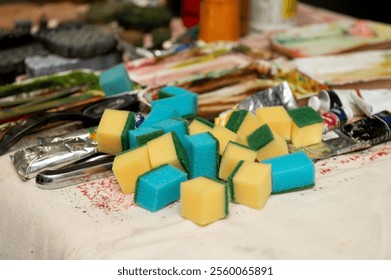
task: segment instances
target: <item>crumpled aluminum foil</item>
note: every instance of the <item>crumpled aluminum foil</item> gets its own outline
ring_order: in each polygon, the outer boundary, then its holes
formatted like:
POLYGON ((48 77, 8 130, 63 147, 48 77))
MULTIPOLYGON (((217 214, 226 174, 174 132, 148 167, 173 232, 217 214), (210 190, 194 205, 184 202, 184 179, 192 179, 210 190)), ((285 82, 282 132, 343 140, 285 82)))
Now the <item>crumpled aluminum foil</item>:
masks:
POLYGON ((245 109, 255 114, 257 108, 273 106, 283 106, 287 110, 293 109, 299 107, 290 88, 288 82, 283 82, 277 86, 270 88, 254 94, 247 98, 241 101, 235 108, 238 109, 245 109))
POLYGON ((39 137, 37 138, 38 142, 38 145, 46 145, 50 143, 59 142, 71 139, 77 139, 75 138, 85 139, 90 138, 92 134, 96 132, 97 127, 92 127, 88 128, 83 128, 73 131, 62 134, 57 136, 39 137))
POLYGON ((245 109, 255 114, 256 109, 263 107, 274 106, 283 106, 287 110, 293 109, 299 107, 288 83, 285 81, 277 86, 273 87, 267 89, 256 93, 241 101, 236 105, 232 108, 221 113, 219 115, 215 120, 215 124, 225 125, 229 118, 233 110, 245 109))
POLYGON ((98 152, 98 146, 96 140, 89 138, 84 138, 86 139, 75 137, 77 138, 66 139, 61 141, 40 145, 33 146, 19 150, 10 156, 12 162, 17 172, 23 181, 34 178, 39 172, 48 169, 59 168, 77 161, 98 152))

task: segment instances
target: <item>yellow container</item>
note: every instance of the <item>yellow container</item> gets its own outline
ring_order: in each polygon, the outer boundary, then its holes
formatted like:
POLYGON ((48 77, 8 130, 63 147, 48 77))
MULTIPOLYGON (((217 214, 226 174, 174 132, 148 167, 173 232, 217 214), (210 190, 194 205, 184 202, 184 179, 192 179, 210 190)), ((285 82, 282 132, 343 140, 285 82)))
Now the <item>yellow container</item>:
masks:
POLYGON ((200 9, 200 28, 199 39, 208 42, 223 40, 224 41, 237 41, 240 37, 240 0, 201 0, 200 9))

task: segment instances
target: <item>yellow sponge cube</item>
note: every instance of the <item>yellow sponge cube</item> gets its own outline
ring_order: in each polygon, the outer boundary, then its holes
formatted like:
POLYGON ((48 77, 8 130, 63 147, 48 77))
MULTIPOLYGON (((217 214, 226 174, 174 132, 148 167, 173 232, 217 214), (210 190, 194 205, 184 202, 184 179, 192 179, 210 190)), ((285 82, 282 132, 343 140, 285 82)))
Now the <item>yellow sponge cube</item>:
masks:
POLYGON ((177 168, 188 173, 189 169, 188 158, 183 146, 175 132, 171 132, 163 135, 147 142, 147 146, 150 160, 152 168, 158 167, 164 164, 168 164, 172 165, 177 168))
POLYGON ((96 134, 98 145, 98 150, 101 152, 110 154, 115 155, 123 151, 129 149, 128 131, 131 129, 134 129, 135 118, 133 112, 126 111, 113 109, 105 109, 98 126, 96 134))
POLYGON ((139 176, 151 170, 151 166, 148 151, 147 146, 141 146, 141 147, 131 150, 126 151, 117 155, 114 159, 112 169, 115 177, 119 184, 121 191, 125 194, 129 194, 134 192, 137 180, 139 176))
POLYGON ((230 117, 225 127, 236 133, 240 138, 240 143, 247 145, 247 136, 253 132, 255 130, 262 125, 262 122, 252 113, 248 111, 243 109, 244 110, 238 110, 233 112, 230 117))
POLYGON ((228 191, 227 187, 224 183, 205 177, 197 177, 197 178, 190 180, 181 183, 180 190, 180 195, 181 215, 199 225, 206 225, 224 218, 228 215, 228 191))
POLYGON ((238 163, 238 162, 242 160, 247 161, 254 162, 257 156, 257 152, 246 146, 230 141, 226 147, 221 160, 219 172, 219 179, 227 180, 229 176, 232 172, 238 163))
POLYGON ((291 136, 291 132, 292 122, 291 118, 283 106, 273 106, 269 107, 264 107, 256 109, 256 115, 259 120, 264 124, 269 124, 270 128, 282 137, 287 141, 290 141, 291 136))
POLYGON ((195 117, 192 121, 188 127, 189 131, 189 135, 199 134, 200 133, 209 132, 213 129, 214 125, 214 124, 200 117, 195 117))
POLYGON ((297 148, 310 145, 319 143, 322 141, 323 125, 323 118, 311 107, 307 106, 289 110, 288 112, 293 122, 292 124, 291 139, 292 144, 297 148))
POLYGON ((232 201, 236 203, 242 204, 255 209, 262 209, 266 203, 271 194, 272 188, 271 165, 253 162, 240 161, 230 176, 228 182, 232 201))
POLYGON ((211 133, 219 142, 219 154, 222 155, 229 141, 238 142, 239 142, 240 138, 238 135, 225 127, 221 125, 215 125, 213 129, 212 128, 211 133))
POLYGON ((288 146, 285 140, 281 136, 276 133, 266 124, 264 124, 247 137, 247 140, 251 148, 257 151, 257 155, 256 157, 258 161, 286 154, 288 154, 288 146))

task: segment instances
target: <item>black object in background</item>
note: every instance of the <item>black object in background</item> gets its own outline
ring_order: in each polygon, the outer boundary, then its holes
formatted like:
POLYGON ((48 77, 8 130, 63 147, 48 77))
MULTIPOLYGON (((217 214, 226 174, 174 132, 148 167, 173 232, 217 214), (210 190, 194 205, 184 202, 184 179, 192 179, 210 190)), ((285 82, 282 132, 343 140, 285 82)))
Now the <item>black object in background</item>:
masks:
POLYGON ((370 0, 372 1, 354 0, 298 0, 300 2, 327 9, 344 14, 352 16, 357 18, 366 19, 387 23, 391 23, 391 18, 389 8, 389 2, 382 0, 370 0))

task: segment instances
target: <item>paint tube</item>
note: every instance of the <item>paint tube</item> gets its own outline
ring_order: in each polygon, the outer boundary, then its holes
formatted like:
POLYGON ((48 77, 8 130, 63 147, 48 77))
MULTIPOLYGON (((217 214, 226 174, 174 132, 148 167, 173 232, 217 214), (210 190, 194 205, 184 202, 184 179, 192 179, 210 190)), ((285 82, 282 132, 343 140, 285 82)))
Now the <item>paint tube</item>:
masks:
POLYGON ((334 108, 329 111, 322 114, 321 115, 324 121, 323 132, 325 132, 336 129, 337 128, 344 125, 350 121, 353 117, 353 113, 349 107, 345 108, 343 107, 339 107, 341 108, 334 108))
POLYGON ((320 143, 297 149, 293 145, 289 145, 289 149, 291 152, 301 150, 305 152, 311 159, 315 161, 323 159, 369 148, 375 145, 383 143, 391 140, 391 113, 388 111, 382 111, 370 117, 364 117, 354 122, 344 125, 339 128, 327 132, 323 134, 322 139, 320 143))
POLYGON ((367 146, 371 146, 379 144, 391 140, 391 113, 388 111, 382 111, 370 117, 365 117, 355 122, 346 125, 341 127, 341 131, 353 139, 361 143, 365 143, 367 146))
POLYGON ((322 114, 336 108, 344 108, 351 111, 353 116, 372 116, 372 106, 366 102, 359 95, 358 91, 354 90, 344 89, 337 89, 335 90, 320 90, 317 96, 313 96, 309 99, 308 104, 311 107, 322 114))

